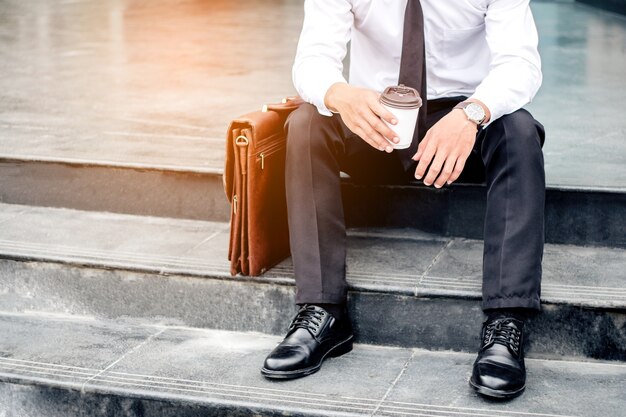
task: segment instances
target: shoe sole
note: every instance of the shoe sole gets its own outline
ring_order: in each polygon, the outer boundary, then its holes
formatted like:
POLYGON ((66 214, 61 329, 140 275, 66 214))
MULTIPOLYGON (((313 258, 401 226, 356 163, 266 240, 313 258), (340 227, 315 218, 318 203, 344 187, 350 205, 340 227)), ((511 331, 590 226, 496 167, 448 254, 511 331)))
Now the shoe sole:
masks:
POLYGON ((470 379, 469 382, 470 386, 478 393, 482 395, 490 398, 499 399, 511 399, 516 397, 522 394, 525 389, 525 385, 519 389, 514 391, 496 390, 477 384, 470 379))
POLYGON ((290 371, 277 371, 269 370, 263 367, 261 369, 261 374, 265 377, 271 379, 294 379, 310 375, 318 371, 321 367, 324 360, 328 357, 338 357, 351 351, 353 347, 353 335, 329 349, 316 365, 306 368, 290 371))

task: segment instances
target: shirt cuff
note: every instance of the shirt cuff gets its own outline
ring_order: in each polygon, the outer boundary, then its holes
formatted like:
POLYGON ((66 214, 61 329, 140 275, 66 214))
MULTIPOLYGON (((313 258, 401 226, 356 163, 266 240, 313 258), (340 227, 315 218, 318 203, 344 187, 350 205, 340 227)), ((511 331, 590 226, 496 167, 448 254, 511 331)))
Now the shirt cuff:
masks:
POLYGON ((490 114, 490 118, 488 122, 483 123, 480 127, 484 128, 503 115, 505 114, 500 107, 496 103, 489 95, 484 95, 477 91, 467 99, 469 100, 473 99, 479 101, 485 105, 489 110, 490 114))
POLYGON ((340 76, 335 76, 329 77, 325 79, 318 79, 318 84, 315 89, 312 95, 312 102, 317 108, 319 113, 326 116, 332 116, 333 112, 326 106, 324 100, 327 92, 332 85, 339 82, 348 83, 341 74, 340 76), (319 95, 317 94, 319 91, 319 95))
POLYGON ((319 67, 313 66, 314 68, 318 69, 317 73, 301 74, 299 78, 302 80, 307 80, 306 85, 301 85, 298 92, 303 99, 315 106, 320 114, 326 116, 332 116, 333 112, 325 105, 324 100, 326 94, 329 88, 334 84, 339 82, 344 83, 348 83, 341 72, 342 71, 324 73, 320 73, 319 67))
POLYGON ((482 102, 489 108, 491 115, 490 121, 483 126, 487 126, 504 115, 509 114, 521 108, 530 102, 539 88, 542 79, 540 70, 534 66, 524 66, 520 64, 515 66, 508 65, 493 69, 490 73, 476 89, 470 98, 476 99, 482 102))

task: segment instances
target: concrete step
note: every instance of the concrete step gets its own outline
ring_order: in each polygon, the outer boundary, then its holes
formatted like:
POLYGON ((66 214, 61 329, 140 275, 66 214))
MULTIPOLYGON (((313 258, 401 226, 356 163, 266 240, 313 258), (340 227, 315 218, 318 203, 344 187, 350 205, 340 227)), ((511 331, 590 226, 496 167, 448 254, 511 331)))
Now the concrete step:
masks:
MULTIPOLYGON (((0 279, 3 291, 0 295, 0 311, 18 313, 28 311, 94 316, 115 319, 129 317, 148 321, 157 319, 186 326, 242 331, 255 331, 277 335, 283 334, 294 312, 294 285, 290 258, 258 278, 230 277, 227 259, 228 225, 224 223, 139 216, 14 205, 0 205, 0 279)), ((359 342, 363 343, 472 352, 476 349, 482 313, 480 308, 482 241, 434 236, 411 229, 370 228, 349 230, 348 273, 350 306, 359 342), (381 325, 380 316, 393 318, 381 325)), ((626 262, 626 249, 548 244, 544 255, 543 313, 529 323, 529 356, 538 358, 571 357, 626 360, 626 284, 623 266, 626 262)))
POLYGON ((46 315, 0 314, 0 414, 9 416, 42 415, 49 417, 95 416, 172 416, 183 417, 213 415, 252 416, 264 415, 321 416, 390 416, 394 415, 471 417, 478 416, 622 416, 626 401, 622 391, 626 381, 626 365, 596 361, 586 362, 529 359, 527 389, 521 397, 509 402, 489 402, 475 394, 468 384, 474 353, 432 352, 419 349, 393 348, 356 344, 353 351, 341 357, 327 360, 320 372, 303 379, 277 382, 264 379, 258 371, 267 353, 280 341, 279 337, 250 333, 176 327, 155 321, 151 324, 46 315))
MULTIPOLYGON (((143 215, 228 222, 230 207, 223 191, 221 166, 217 164, 222 154, 223 140, 219 147, 214 147, 211 152, 200 146, 212 162, 204 165, 185 165, 183 161, 172 159, 150 164, 87 159, 71 159, 0 155, 0 201, 6 203, 69 208, 143 215)), ((346 219, 351 227, 409 227, 440 235, 482 239, 486 191, 483 185, 459 184, 439 190, 416 183, 405 186, 358 186, 345 179, 343 188, 346 219)), ((559 243, 626 247, 626 189, 615 187, 589 187, 549 186, 547 190, 546 213, 546 242, 559 243)), ((177 146, 175 141, 166 147, 171 150, 177 146)))
MULTIPOLYGON (((150 166, 221 166, 221 144, 215 138, 223 138, 230 119, 295 93, 290 74, 304 12, 301 2, 243 0, 238 2, 215 0, 197 7, 166 0, 151 7, 123 2, 126 9, 98 0, 65 3, 55 8, 14 0, 3 1, 3 15, 10 16, 0 40, 0 54, 4 63, 0 86, 4 98, 0 110, 0 152, 6 157, 129 163, 150 166), (70 22, 54 20, 56 12, 73 18, 70 22), (22 30, 21 24, 33 28, 43 25, 46 31, 22 30), (111 17, 95 22, 94 16, 111 17), (244 62, 240 57, 245 53, 250 58, 244 62), (123 28, 133 28, 132 37, 123 28)), ((543 85, 528 109, 546 126, 547 138, 544 149, 548 185, 586 188, 600 186, 625 188, 626 119, 620 111, 626 104, 623 92, 624 42, 626 31, 625 18, 567 1, 541 1, 532 6, 541 39, 543 85)))

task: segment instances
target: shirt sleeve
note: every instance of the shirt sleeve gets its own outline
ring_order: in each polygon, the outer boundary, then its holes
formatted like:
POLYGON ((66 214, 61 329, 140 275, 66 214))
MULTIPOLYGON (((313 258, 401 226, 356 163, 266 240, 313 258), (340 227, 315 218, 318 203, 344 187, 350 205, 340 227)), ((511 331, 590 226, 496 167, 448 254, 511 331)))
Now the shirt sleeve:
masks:
POLYGON ((479 99, 488 107, 491 113, 491 118, 488 124, 502 116, 516 111, 532 100, 537 92, 542 82, 541 63, 538 51, 538 36, 535 24, 529 5, 529 0, 494 0, 489 3, 486 12, 485 22, 486 30, 486 39, 491 52, 491 61, 489 73, 478 86, 471 98, 479 99))
POLYGON ((349 40, 354 18, 350 0, 306 0, 304 6, 304 19, 302 31, 299 40, 295 59, 292 70, 292 76, 295 89, 304 100, 316 106, 320 114, 331 116, 332 114, 324 103, 324 98, 329 87, 336 82, 347 82, 343 74, 343 60, 347 52, 347 45, 349 40))

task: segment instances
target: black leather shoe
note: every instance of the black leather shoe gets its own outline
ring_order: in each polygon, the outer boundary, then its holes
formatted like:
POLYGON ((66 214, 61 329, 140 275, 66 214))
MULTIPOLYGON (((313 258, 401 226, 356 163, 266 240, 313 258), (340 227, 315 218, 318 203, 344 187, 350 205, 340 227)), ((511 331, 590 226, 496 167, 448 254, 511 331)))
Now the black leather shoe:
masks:
POLYGON ((482 346, 473 367, 473 372, 469 383, 478 393, 492 398, 505 399, 513 398, 521 394, 525 388, 526 375, 522 343, 524 322, 511 317, 498 317, 493 319, 489 319, 483 323, 482 332, 482 346))
POLYGON ((291 324, 285 338, 267 357, 261 371, 265 377, 275 379, 291 379, 309 375, 319 370, 325 358, 339 356, 352 350, 353 342, 353 334, 350 320, 346 312, 343 319, 337 320, 329 313, 321 307, 313 305, 304 305, 298 312, 291 324))

